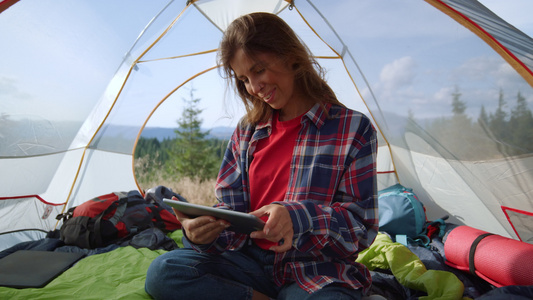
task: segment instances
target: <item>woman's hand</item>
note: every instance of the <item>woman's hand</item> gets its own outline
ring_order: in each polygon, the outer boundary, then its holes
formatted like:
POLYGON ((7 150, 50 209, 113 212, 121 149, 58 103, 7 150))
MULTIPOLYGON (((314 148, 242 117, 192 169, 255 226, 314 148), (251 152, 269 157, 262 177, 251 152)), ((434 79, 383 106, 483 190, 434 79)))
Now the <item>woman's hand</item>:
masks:
POLYGON ((291 218, 289 212, 285 206, 277 204, 270 204, 250 213, 260 218, 265 216, 269 217, 262 231, 256 231, 251 233, 251 238, 266 239, 279 245, 270 248, 270 250, 277 252, 285 252, 291 249, 294 232, 291 218))
POLYGON ((173 208, 174 213, 175 213, 178 220, 181 224, 186 233, 186 235, 189 241, 195 244, 209 244, 213 242, 217 239, 221 232, 230 226, 229 222, 222 220, 217 220, 216 218, 209 216, 203 216, 192 218, 178 211, 173 208))

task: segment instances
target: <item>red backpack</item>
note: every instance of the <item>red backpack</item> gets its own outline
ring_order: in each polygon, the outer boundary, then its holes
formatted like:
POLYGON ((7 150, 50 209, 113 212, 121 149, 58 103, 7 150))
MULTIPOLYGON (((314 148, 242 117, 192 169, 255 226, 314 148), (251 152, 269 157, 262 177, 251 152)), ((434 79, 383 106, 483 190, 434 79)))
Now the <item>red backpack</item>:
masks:
MULTIPOLYGON (((115 192, 99 196, 89 200, 78 206, 71 208, 65 213, 57 216, 58 221, 63 219, 63 224, 60 229, 60 238, 65 244, 94 249, 131 238, 136 234, 146 229, 155 227, 167 232, 173 231, 181 227, 171 208, 162 201, 162 197, 154 197, 154 193, 148 193, 145 199, 138 191, 134 190, 129 192, 115 192)), ((187 201, 180 196, 178 198, 183 201, 187 201)))

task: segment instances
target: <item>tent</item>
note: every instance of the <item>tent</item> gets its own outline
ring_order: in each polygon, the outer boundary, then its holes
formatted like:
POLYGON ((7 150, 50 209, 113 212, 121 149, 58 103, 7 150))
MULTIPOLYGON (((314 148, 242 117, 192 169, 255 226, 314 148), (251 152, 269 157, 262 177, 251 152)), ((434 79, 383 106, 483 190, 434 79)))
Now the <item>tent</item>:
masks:
MULTIPOLYGON (((429 220, 450 215, 450 222, 466 225, 533 244, 533 149, 531 128, 523 125, 531 111, 533 100, 533 40, 474 0, 378 1, 186 0, 122 1, 5 1, 0 2, 0 35, 3 46, 0 53, 0 217, 0 248, 4 249, 23 241, 39 239, 58 225, 54 217, 66 209, 93 197, 115 191, 139 189, 133 171, 133 152, 143 129, 168 119, 175 121, 182 107, 181 97, 191 85, 214 113, 239 104, 221 81, 216 64, 216 49, 223 30, 234 17, 253 11, 266 11, 278 14, 292 25, 328 72, 328 80, 344 104, 370 115, 380 134, 378 166, 380 189, 399 182, 414 189, 426 207, 429 220)), ((223 120, 227 114, 208 116, 207 120, 223 120)), ((228 112, 234 121, 240 114, 228 112)))

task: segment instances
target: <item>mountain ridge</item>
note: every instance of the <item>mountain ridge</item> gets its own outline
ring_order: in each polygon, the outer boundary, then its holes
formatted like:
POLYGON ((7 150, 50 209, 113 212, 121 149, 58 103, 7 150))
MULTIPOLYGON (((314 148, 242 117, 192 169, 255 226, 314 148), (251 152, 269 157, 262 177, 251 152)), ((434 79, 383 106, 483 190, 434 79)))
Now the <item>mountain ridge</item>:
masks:
MULTIPOLYGON (((147 138, 155 138, 161 141, 165 139, 172 139, 176 137, 175 131, 179 128, 157 127, 145 127, 140 137, 147 138)), ((208 138, 214 138, 226 140, 229 140, 234 130, 234 127, 218 126, 219 127, 207 128, 200 129, 204 132, 209 131, 208 138)))

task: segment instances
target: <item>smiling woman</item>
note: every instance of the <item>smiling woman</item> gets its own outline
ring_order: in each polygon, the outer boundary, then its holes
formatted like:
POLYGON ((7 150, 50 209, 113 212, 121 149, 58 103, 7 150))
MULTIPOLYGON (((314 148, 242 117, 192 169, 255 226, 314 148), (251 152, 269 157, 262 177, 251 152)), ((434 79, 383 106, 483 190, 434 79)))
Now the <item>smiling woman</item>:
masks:
MULTIPOLYGON (((53 216, 96 196, 123 190, 141 190, 133 171, 135 145, 145 126, 155 124, 173 129, 184 108, 182 98, 188 98, 188 88, 196 89, 206 129, 219 125, 215 120, 237 129, 233 139, 218 150, 228 149, 219 181, 200 188, 211 193, 211 200, 220 199, 232 208, 272 216, 270 232, 257 233, 253 240, 224 231, 207 252, 231 248, 248 250, 253 254, 287 250, 264 261, 270 271, 274 259, 286 259, 274 267, 295 263, 276 273, 276 283, 324 278, 305 271, 362 275, 357 278, 367 284, 367 273, 345 269, 344 260, 353 262, 356 252, 370 244, 375 228, 365 229, 363 224, 373 227, 372 208, 369 188, 350 185, 352 181, 377 172, 375 183, 380 190, 400 182, 414 190, 426 207, 428 219, 435 220, 449 214, 448 223, 462 224, 533 244, 533 148, 531 132, 533 116, 533 40, 511 25, 528 32, 532 0, 481 0, 510 21, 510 25, 474 0, 319 1, 251 0, 116 0, 112 1, 20 0, 0 13, 0 216, 0 248, 41 240, 59 225, 53 216), (272 112, 272 122, 250 123, 240 95, 228 89, 219 73, 230 79, 234 76, 220 71, 216 55, 220 40, 233 19, 257 11, 268 11, 284 20, 306 45, 325 72, 323 78, 346 107, 328 103, 311 107, 305 114, 287 121, 272 112), (333 270, 304 264, 321 262, 324 253, 341 256, 343 265, 333 270), (380 138, 374 169, 367 139, 372 125, 380 138), (355 123, 369 129, 349 145, 328 144, 355 140, 350 136, 337 138, 340 133, 356 134, 355 123), (360 155, 354 169, 342 151, 360 155), (236 108, 233 119, 224 119, 229 104, 236 108), (302 253, 310 256, 300 266, 293 260, 302 253), (292 228, 292 239, 285 207, 289 212, 292 228), (245 181, 254 172, 257 182, 245 181), (264 238, 273 244, 253 241, 264 238), (331 125, 338 117, 345 121, 331 125), (370 118, 351 112, 360 111, 370 118)), ((268 104, 286 96, 282 82, 265 76, 250 92, 242 85, 246 103, 256 100, 266 112, 277 111, 268 104)), ((100 272, 93 282, 77 281, 88 290, 99 290, 97 285, 118 286, 123 278, 107 278, 107 272, 100 272)), ((326 100, 322 84, 308 84, 320 90, 304 94, 326 100)), ((266 67, 272 65, 252 50, 248 58, 266 67)), ((2 289, 0 298, 15 298, 23 292, 2 289)), ((142 285, 144 278, 134 284, 136 295, 147 298, 142 285)), ((293 71, 294 60, 283 56, 283 70, 293 71)), ((130 298, 113 292, 100 298, 130 298)), ((26 292, 50 297, 47 289, 26 292)), ((175 186, 162 179, 148 183, 175 186)), ((355 281, 340 279, 342 287, 355 281)), ((187 185, 171 178, 179 187, 187 185)), ((314 291, 314 282, 305 287, 314 291)))
POLYGON ((230 63, 231 68, 234 73, 239 85, 243 84, 246 91, 250 96, 254 97, 254 106, 260 106, 256 101, 263 101, 272 108, 279 111, 279 115, 280 121, 289 120, 301 115, 308 110, 314 104, 309 98, 305 97, 300 87, 293 84, 295 81, 295 74, 292 61, 285 61, 271 53, 261 53, 251 56, 247 55, 243 49, 237 49, 235 54, 230 63))
POLYGON ((376 131, 366 116, 341 104, 322 76, 322 70, 291 28, 280 17, 270 13, 252 13, 237 18, 226 29, 219 48, 219 58, 228 80, 232 81, 248 112, 235 129, 222 161, 215 189, 218 206, 253 215, 266 221, 264 228, 247 234, 231 231, 229 223, 206 216, 192 217, 176 212, 188 242, 188 247, 164 254, 153 262, 147 274, 146 291, 157 300, 179 293, 184 296, 205 299, 213 298, 214 294, 203 292, 206 286, 229 299, 296 299, 316 299, 335 296, 339 299, 359 299, 370 286, 370 276, 365 267, 352 261, 359 252, 371 244, 377 233, 376 131))

